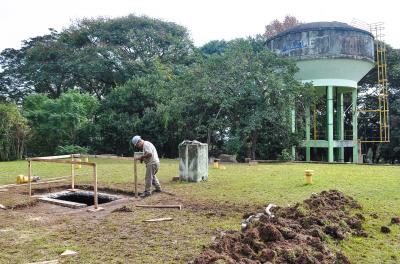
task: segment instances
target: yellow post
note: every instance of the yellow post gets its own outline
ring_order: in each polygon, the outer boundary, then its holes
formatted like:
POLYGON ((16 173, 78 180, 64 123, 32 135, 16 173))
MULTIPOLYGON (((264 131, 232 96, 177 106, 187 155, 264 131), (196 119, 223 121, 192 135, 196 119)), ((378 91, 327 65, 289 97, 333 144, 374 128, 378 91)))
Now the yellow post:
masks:
MULTIPOLYGON (((82 165, 80 164, 75 164, 75 168, 77 169, 81 169, 82 165)), ((79 162, 83 162, 82 161, 81 159, 75 159, 75 161, 79 162)))
POLYGON ((94 183, 94 209, 98 209, 98 201, 97 184, 98 184, 97 177, 97 166, 95 163, 93 166, 94 183))
POLYGON ((311 184, 313 183, 312 178, 314 171, 312 170, 306 170, 304 171, 306 178, 306 182, 307 184, 311 184))
POLYGON ((214 159, 213 168, 218 169, 219 167, 219 160, 218 159, 214 159))

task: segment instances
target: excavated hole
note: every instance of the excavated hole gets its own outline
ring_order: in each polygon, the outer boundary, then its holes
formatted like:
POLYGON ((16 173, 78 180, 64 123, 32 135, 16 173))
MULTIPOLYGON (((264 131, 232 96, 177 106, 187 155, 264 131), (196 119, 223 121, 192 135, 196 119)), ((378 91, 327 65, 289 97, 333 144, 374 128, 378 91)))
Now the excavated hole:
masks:
MULTIPOLYGON (((69 191, 67 192, 63 192, 51 194, 46 196, 46 197, 58 200, 73 202, 78 203, 85 204, 88 206, 94 205, 94 193, 89 191, 69 191)), ((116 196, 103 193, 98 193, 98 204, 102 204, 111 202, 120 199, 120 198, 116 196)))

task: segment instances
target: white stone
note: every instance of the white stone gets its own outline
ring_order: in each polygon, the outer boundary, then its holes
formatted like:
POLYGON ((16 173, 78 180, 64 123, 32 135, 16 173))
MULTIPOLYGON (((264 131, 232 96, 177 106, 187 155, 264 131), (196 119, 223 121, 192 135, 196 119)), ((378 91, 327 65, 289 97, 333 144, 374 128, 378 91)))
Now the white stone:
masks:
POLYGON ((60 255, 63 256, 73 256, 79 254, 75 251, 71 250, 66 250, 60 255))

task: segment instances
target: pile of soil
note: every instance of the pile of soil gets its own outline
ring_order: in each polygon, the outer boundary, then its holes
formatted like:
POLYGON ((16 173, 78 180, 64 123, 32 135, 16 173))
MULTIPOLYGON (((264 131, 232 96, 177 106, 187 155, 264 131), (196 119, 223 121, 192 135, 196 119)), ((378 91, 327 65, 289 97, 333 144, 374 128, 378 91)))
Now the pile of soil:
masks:
POLYGON ((134 211, 130 208, 124 205, 125 206, 119 207, 121 208, 117 208, 113 210, 112 209, 112 213, 121 212, 132 212, 134 211))
MULTIPOLYGON (((315 194, 302 202, 288 207, 277 207, 272 209, 274 217, 262 213, 258 220, 254 221, 242 232, 232 231, 222 234, 216 238, 213 244, 194 260, 194 264, 215 263, 244 263, 248 264, 265 263, 295 263, 299 264, 314 263, 350 263, 346 256, 339 252, 334 252, 328 248, 325 241, 328 235, 336 240, 343 240, 349 235, 368 236, 362 229, 363 215, 359 213, 352 215, 352 210, 362 208, 353 198, 335 190, 331 190, 315 194)), ((244 219, 248 218, 251 214, 245 214, 244 219)))

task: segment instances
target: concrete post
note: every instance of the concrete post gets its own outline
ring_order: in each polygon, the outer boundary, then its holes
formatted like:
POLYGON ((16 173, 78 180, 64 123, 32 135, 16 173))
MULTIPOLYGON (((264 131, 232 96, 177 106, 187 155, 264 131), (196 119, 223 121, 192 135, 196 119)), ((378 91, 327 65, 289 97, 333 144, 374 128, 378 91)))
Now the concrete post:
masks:
POLYGON ((328 150, 328 162, 332 162, 334 161, 333 134, 333 86, 328 86, 327 89, 327 130, 328 150))
MULTIPOLYGON (((307 105, 305 111, 305 115, 306 119, 305 121, 306 137, 306 142, 309 142, 310 140, 310 107, 311 106, 307 105)), ((306 161, 310 161, 310 147, 308 146, 306 146, 306 161)))
MULTIPOLYGON (((343 97, 343 93, 338 93, 337 96, 337 126, 338 136, 338 140, 344 140, 344 112, 343 97)), ((344 162, 344 147, 340 147, 339 149, 338 147, 338 162, 344 162)))
POLYGON ((355 87, 352 91, 352 119, 353 139, 353 163, 358 163, 358 133, 357 114, 358 116, 357 109, 357 90, 355 87))
MULTIPOLYGON (((295 133, 295 111, 294 106, 291 110, 291 115, 292 129, 292 133, 295 133)), ((292 146, 292 160, 294 161, 296 158, 296 151, 295 146, 292 146)))

